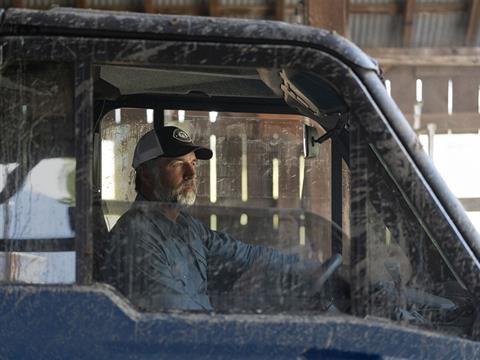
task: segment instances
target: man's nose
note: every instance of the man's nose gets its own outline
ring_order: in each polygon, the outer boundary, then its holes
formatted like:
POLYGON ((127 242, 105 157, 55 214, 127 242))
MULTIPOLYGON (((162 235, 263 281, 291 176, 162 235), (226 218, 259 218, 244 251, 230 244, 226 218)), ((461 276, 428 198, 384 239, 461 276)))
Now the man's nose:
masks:
POLYGON ((186 164, 184 170, 184 177, 187 179, 195 178, 196 176, 196 169, 194 165, 192 164, 186 164))

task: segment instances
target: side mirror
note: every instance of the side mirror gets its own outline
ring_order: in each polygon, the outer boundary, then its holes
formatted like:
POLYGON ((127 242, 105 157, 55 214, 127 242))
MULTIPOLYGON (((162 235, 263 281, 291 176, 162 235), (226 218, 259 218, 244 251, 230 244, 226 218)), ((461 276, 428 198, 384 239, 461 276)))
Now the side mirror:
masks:
POLYGON ((304 157, 307 158, 314 158, 318 156, 319 152, 320 144, 315 141, 318 137, 317 129, 313 127, 308 125, 304 125, 303 139, 303 143, 304 157))

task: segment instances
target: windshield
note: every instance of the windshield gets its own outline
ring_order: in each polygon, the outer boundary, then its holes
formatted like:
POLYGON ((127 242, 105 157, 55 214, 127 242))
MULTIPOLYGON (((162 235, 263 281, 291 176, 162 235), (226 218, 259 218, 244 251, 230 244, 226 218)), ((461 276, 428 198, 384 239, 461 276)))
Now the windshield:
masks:
MULTIPOLYGON (((211 311, 229 313, 295 313, 350 314, 360 316, 377 316, 426 328, 458 334, 468 333, 472 325, 473 304, 470 296, 452 270, 403 198, 401 192, 371 146, 361 153, 353 152, 352 157, 361 156, 362 167, 348 166, 351 159, 340 159, 339 173, 332 172, 332 144, 330 140, 320 144, 318 156, 305 159, 303 151, 304 125, 315 125, 310 119, 296 115, 224 113, 175 110, 164 110, 165 129, 175 126, 190 134, 193 142, 211 150, 212 156, 209 160, 195 159, 195 171, 198 184, 194 203, 181 209, 181 214, 172 222, 163 199, 153 199, 139 184, 140 167, 135 171, 132 166, 136 146, 145 134, 153 131, 153 110, 122 108, 109 112, 101 122, 102 176, 102 207, 109 232, 104 243, 102 280, 113 284, 140 309, 146 311, 211 311), (334 202, 339 202, 342 209, 339 223, 332 221, 334 202), (197 236, 204 241, 196 244, 197 236), (365 180, 359 187, 358 179, 365 180), (251 246, 245 249, 239 243, 251 246)), ((350 145, 358 150, 361 144, 352 137, 350 145)), ((318 137, 325 132, 317 125, 318 137)))
MULTIPOLYGON (((291 105, 312 118, 293 114, 203 111, 159 108, 155 103, 155 109, 118 107, 100 118, 95 157, 100 162, 98 187, 102 199, 95 207, 104 219, 103 230, 96 234, 96 278, 115 287, 141 311, 199 311, 229 313, 307 313, 381 317, 388 320, 454 334, 469 335, 473 329, 473 300, 442 247, 446 241, 433 234, 387 163, 363 127, 356 111, 348 112, 346 103, 328 82, 321 83, 327 95, 308 98, 322 78, 309 77, 300 72, 282 71, 291 105), (337 109, 327 117, 321 114, 329 109, 337 109)), ((101 74, 125 90, 113 67, 101 74)), ((194 81, 184 70, 177 80, 189 85, 194 81)), ((241 75, 255 78, 257 90, 260 77, 245 70, 241 75)), ((229 78, 222 72, 222 88, 229 89, 229 78)), ((369 113, 372 123, 381 119, 378 114, 369 113)), ((206 90, 218 89, 210 83, 201 83, 206 90)), ((177 78, 170 72, 167 83, 177 78)))
MULTIPOLYGON (((197 191, 194 205, 182 209, 176 225, 183 223, 184 227, 173 227, 173 222, 161 215, 162 201, 154 201, 139 187, 137 174, 131 166, 135 146, 141 137, 152 129, 147 109, 120 109, 108 113, 102 121, 102 195, 106 224, 110 231, 109 242, 126 242, 133 222, 138 221, 148 228, 154 220, 155 225, 146 236, 144 247, 160 251, 166 263, 175 264, 172 274, 157 274, 165 278, 164 283, 151 285, 173 288, 175 297, 181 292, 176 286, 176 281, 187 288, 187 300, 172 302, 183 307, 183 301, 192 302, 185 310, 213 310, 223 312, 253 312, 303 311, 321 306, 312 300, 313 295, 298 272, 305 271, 308 266, 317 266, 332 256, 332 236, 342 245, 341 233, 332 234, 329 170, 330 142, 322 144, 323 157, 305 159, 303 153, 303 133, 305 123, 311 123, 309 119, 299 116, 286 116, 271 114, 248 114, 165 111, 165 126, 176 126, 188 132, 195 142, 212 150, 212 157, 208 160, 196 160, 197 191), (187 232, 179 242, 187 242, 185 249, 163 237, 165 230, 170 228, 187 232), (205 236, 207 244, 196 244, 189 236, 205 236), (162 249, 149 242, 150 238, 164 239, 162 249), (192 257, 187 263, 182 263, 182 256, 192 257), (204 300, 197 293, 208 295, 208 301, 204 300), (138 206, 146 217, 138 215, 138 206), (250 248, 242 248, 240 244, 249 244, 250 248), (231 247, 238 247, 238 252, 230 251, 231 247), (186 281, 181 276, 194 277, 186 281)), ((154 299, 156 294, 145 296, 144 289, 127 288, 118 272, 107 274, 107 281, 113 282, 138 305, 147 311, 176 309, 163 301, 145 303, 145 298, 154 299)), ((107 260, 114 262, 117 269, 122 266, 119 251, 107 245, 107 260)), ((149 257, 142 253, 143 261, 155 262, 149 257)), ((170 291, 156 289, 161 297, 170 291)), ((129 253, 123 253, 123 260, 128 262, 129 253)))

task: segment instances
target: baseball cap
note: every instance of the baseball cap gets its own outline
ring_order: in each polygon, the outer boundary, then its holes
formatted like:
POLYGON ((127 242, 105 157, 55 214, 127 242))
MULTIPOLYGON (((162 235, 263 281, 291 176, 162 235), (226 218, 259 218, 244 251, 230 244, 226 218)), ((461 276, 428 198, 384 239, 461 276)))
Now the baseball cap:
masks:
POLYGON ((161 156, 166 157, 177 157, 185 155, 193 151, 196 155, 197 159, 204 160, 210 159, 213 155, 212 151, 210 149, 194 144, 189 134, 184 130, 174 126, 165 126, 159 131, 151 130, 149 131, 141 137, 136 146, 134 153, 132 165, 135 169, 140 165, 145 162, 161 156))

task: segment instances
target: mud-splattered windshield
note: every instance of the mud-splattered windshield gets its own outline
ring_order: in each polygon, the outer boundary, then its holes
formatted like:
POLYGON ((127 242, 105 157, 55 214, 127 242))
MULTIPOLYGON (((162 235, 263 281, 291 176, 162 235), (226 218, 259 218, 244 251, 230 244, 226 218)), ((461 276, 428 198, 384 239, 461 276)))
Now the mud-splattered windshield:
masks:
MULTIPOLYGON (((202 151, 195 152, 195 164, 191 168, 189 156, 167 157, 149 160, 148 154, 155 150, 145 141, 152 133, 151 109, 119 109, 108 113, 102 121, 102 199, 107 227, 110 231, 105 245, 106 281, 112 283, 137 305, 147 311, 166 310, 203 310, 225 312, 265 312, 323 310, 333 304, 322 295, 324 288, 320 283, 313 292, 313 275, 325 272, 321 265, 332 256, 332 225, 330 221, 331 201, 329 150, 328 141, 321 147, 323 154, 317 158, 305 159, 303 153, 303 125, 311 121, 300 116, 267 114, 165 111, 165 135, 172 129, 186 132, 194 144, 211 150, 206 159, 202 151), (181 198, 167 197, 178 188, 168 182, 178 166, 182 167, 180 184, 195 180, 195 196, 188 205, 180 206, 181 198), (133 158, 138 163, 144 157, 145 163, 132 167, 133 158), (176 205, 179 217, 169 216, 176 205)), ((341 263, 338 258, 331 269, 337 271, 341 263)), ((168 135, 163 144, 165 148, 170 145, 168 135)))
MULTIPOLYGON (((112 111, 103 118, 101 126, 102 150, 102 201, 105 219, 109 232, 105 239, 103 280, 115 286, 139 308, 145 311, 210 311, 232 313, 313 313, 376 316, 425 328, 460 334, 470 331, 473 307, 470 296, 451 270, 404 200, 399 190, 371 148, 362 154, 362 167, 351 174, 347 159, 340 160, 340 173, 332 172, 332 144, 331 140, 321 143, 317 157, 305 158, 303 151, 304 125, 313 123, 307 118, 293 115, 201 112, 174 110, 165 110, 165 132, 174 127, 184 130, 191 138, 194 145, 211 149, 210 158, 202 159, 205 153, 198 153, 193 167, 181 157, 182 177, 196 179, 196 196, 188 206, 180 206, 179 214, 172 222, 170 207, 163 204, 175 198, 159 198, 141 182, 156 181, 154 188, 163 191, 169 182, 154 169, 174 172, 169 160, 145 160, 149 170, 140 166, 132 167, 133 158, 141 159, 139 147, 153 130, 153 110, 124 108, 112 111), (335 200, 342 209, 342 219, 339 224, 331 221, 335 200), (333 181, 339 192, 332 190, 333 181)), ((350 146, 359 145, 352 137, 350 146)), ((319 136, 324 132, 317 126, 319 136)))

